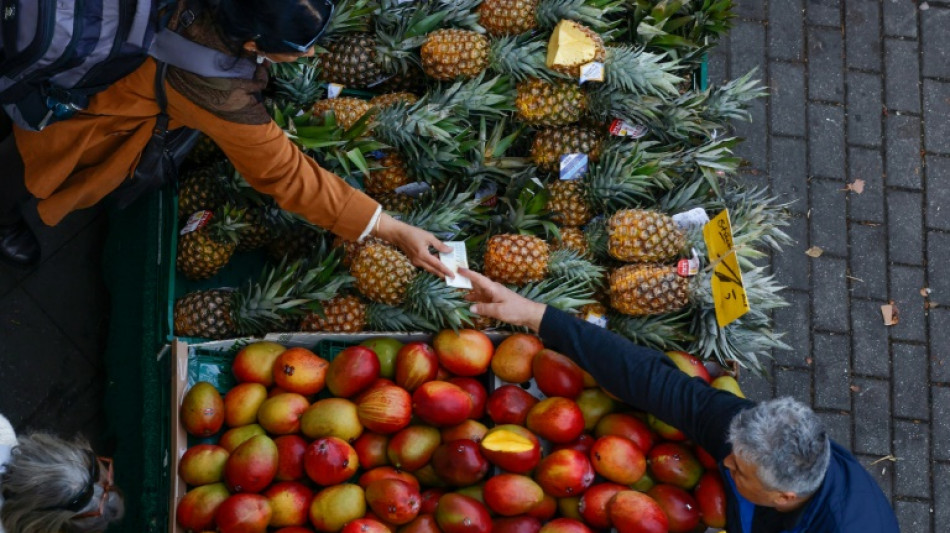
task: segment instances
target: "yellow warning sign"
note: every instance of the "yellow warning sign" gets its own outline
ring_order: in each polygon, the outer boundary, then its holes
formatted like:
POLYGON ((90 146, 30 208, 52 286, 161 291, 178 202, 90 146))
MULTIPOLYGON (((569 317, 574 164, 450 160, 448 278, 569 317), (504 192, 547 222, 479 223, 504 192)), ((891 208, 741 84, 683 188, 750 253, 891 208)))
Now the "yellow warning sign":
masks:
POLYGON ((718 325, 724 327, 745 314, 750 309, 746 293, 743 286, 741 272, 733 246, 733 236, 728 211, 724 210, 704 226, 703 232, 709 255, 710 264, 713 265, 713 274, 711 278, 711 286, 718 325))

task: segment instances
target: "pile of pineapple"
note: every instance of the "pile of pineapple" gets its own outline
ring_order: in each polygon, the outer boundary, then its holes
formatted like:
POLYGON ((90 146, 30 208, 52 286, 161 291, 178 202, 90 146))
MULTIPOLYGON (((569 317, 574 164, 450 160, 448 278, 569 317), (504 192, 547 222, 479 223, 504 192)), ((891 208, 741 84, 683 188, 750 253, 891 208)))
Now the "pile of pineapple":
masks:
MULTIPOLYGON (((732 0, 341 0, 313 58, 274 66, 266 98, 273 117, 290 138, 326 167, 376 199, 391 215, 450 240, 465 241, 471 266, 527 296, 600 322, 639 343, 663 349, 684 349, 703 357, 762 371, 761 359, 785 345, 771 327, 770 310, 785 305, 777 285, 758 263, 785 242, 786 211, 761 188, 739 180, 730 122, 749 119, 746 104, 765 93, 752 73, 716 87, 702 88, 699 75, 705 53, 731 25, 732 0), (671 216, 700 207, 711 217, 729 208, 752 312, 723 329, 717 325, 709 287, 710 275, 700 226, 683 225, 671 216), (691 277, 677 273, 678 261, 699 258, 699 272, 691 277), (561 170, 569 159, 581 160, 581 171, 567 180, 561 170)), ((413 266, 399 250, 381 241, 345 242, 293 215, 247 186, 208 140, 194 152, 178 200, 184 231, 176 258, 179 272, 190 279, 211 279, 235 252, 263 248, 272 261, 259 280, 247 280, 243 287, 190 293, 175 306, 175 334, 218 339, 274 331, 412 331, 467 327, 503 327, 470 314, 464 292, 413 266)))

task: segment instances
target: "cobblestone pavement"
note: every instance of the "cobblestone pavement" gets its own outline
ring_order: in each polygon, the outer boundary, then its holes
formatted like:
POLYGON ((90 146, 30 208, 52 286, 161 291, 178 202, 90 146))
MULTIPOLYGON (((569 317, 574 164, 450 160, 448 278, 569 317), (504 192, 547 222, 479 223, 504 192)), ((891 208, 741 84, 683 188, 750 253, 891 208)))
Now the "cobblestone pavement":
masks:
POLYGON ((756 67, 772 93, 753 107, 754 122, 737 126, 737 134, 747 139, 738 152, 748 160, 745 179, 770 186, 774 194, 792 203, 794 217, 789 232, 797 242, 773 257, 773 269, 791 305, 775 314, 777 328, 785 331, 792 351, 776 352, 770 381, 745 376, 741 383, 749 398, 760 399, 790 395, 812 405, 824 420, 834 438, 854 451, 892 500, 903 532, 945 532, 950 521, 950 497, 945 489, 950 470, 950 340, 944 329, 950 326, 950 280, 939 272, 950 258, 950 48, 950 2, 901 0, 737 0, 739 19, 729 37, 710 57, 711 82, 736 77, 756 67), (881 306, 892 301, 899 310, 899 325, 884 326, 881 306), (859 179, 866 183, 862 194, 846 191, 847 184, 859 179), (814 259, 803 252, 814 245, 824 252, 814 259))
MULTIPOLYGON (((758 68, 772 93, 753 107, 754 122, 737 126, 745 141, 739 152, 750 161, 744 177, 771 186, 773 193, 791 202, 795 218, 789 232, 797 242, 773 258, 774 270, 791 305, 774 316, 794 350, 776 353, 771 380, 743 378, 744 391, 754 400, 789 394, 811 404, 821 414, 835 439, 853 449, 893 501, 904 532, 945 532, 950 521, 950 492, 941 489, 950 477, 950 336, 938 333, 950 324, 950 277, 939 275, 939 265, 950 262, 950 10, 950 2, 902 0, 737 0, 739 18, 730 36, 709 57, 713 83, 758 68), (879 306, 891 301, 900 309, 900 324, 885 328, 879 306), (858 178, 866 183, 861 195, 843 189, 858 178), (803 252, 814 245, 825 252, 814 260, 803 252)), ((73 215, 59 227, 42 229, 44 264, 33 274, 0 267, 0 410, 19 428, 53 428, 66 435, 80 430, 95 440, 103 428, 101 408, 104 374, 101 360, 109 301, 99 272, 106 217, 95 211, 73 215)))

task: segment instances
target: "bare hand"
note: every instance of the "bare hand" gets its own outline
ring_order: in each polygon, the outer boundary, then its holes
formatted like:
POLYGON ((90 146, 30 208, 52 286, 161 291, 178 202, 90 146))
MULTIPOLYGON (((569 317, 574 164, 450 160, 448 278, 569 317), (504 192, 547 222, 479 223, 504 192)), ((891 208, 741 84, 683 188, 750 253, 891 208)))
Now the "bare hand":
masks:
POLYGON ((523 297, 502 285, 480 274, 460 267, 459 274, 471 280, 473 289, 467 298, 474 303, 470 310, 474 313, 492 318, 515 325, 527 327, 538 332, 546 307, 544 304, 538 303, 523 297))
POLYGON ((413 264, 441 278, 453 277, 454 273, 439 260, 438 256, 431 253, 430 247, 440 252, 447 253, 453 251, 450 247, 441 242, 435 235, 422 229, 404 223, 393 218, 389 214, 382 213, 380 218, 377 236, 396 246, 403 251, 413 264))

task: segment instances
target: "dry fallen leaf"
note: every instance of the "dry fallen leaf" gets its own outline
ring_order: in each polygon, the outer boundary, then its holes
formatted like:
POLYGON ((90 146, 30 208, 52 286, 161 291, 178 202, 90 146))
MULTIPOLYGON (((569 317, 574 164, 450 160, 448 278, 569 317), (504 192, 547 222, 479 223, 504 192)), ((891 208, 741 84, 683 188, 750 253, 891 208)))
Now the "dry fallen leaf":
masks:
POLYGON ((849 387, 851 391, 856 393, 860 392, 861 388, 859 386, 855 385, 852 385, 849 387))
POLYGON ((895 325, 899 323, 899 316, 898 309, 895 303, 892 300, 890 303, 881 306, 881 310, 883 317, 884 323, 886 326, 890 326, 895 325))
POLYGON ((845 190, 853 192, 857 194, 862 194, 866 183, 863 179, 856 179, 853 183, 848 183, 845 190))
POLYGON ((805 251, 805 254, 813 258, 819 258, 823 253, 823 249, 817 246, 813 246, 805 251))
POLYGON ((919 292, 922 297, 927 298, 931 293, 932 292, 930 288, 926 287, 925 287, 919 290, 919 292))
POLYGON ((895 462, 899 460, 895 455, 889 454, 890 455, 883 456, 876 460, 871 463, 872 466, 886 460, 888 461, 895 462))
POLYGON ((809 358, 806 358, 806 364, 810 366, 813 362, 813 359, 811 357, 807 357, 809 358))

